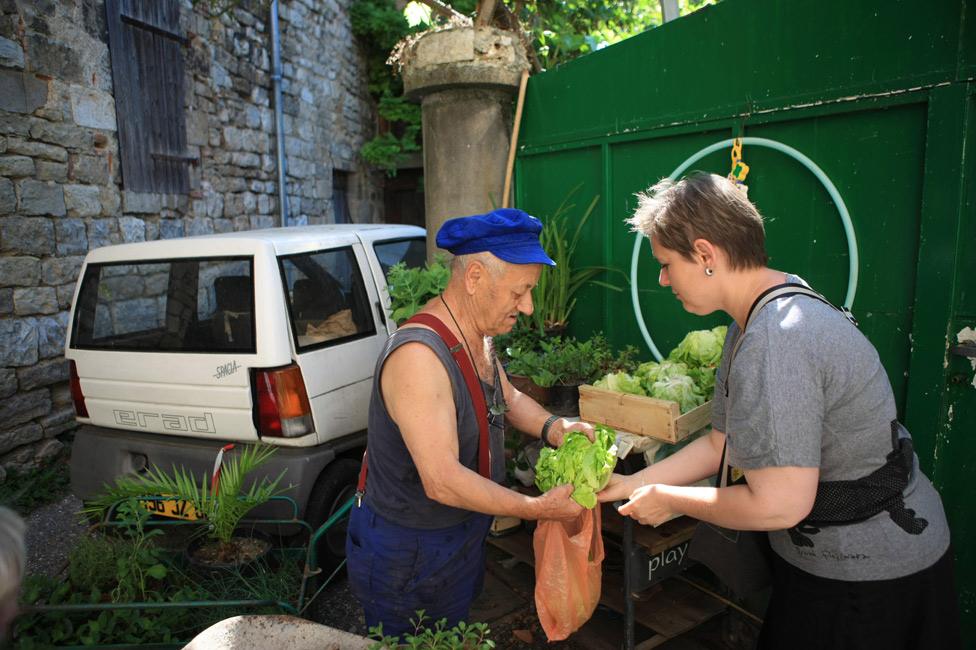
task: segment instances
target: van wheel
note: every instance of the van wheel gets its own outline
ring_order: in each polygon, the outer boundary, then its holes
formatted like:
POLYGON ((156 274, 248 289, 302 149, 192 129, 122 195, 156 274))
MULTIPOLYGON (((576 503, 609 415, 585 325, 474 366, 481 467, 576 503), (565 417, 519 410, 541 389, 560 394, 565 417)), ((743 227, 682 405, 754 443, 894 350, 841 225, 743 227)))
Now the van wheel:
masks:
MULTIPOLYGON (((360 467, 360 462, 352 459, 337 459, 325 468, 318 478, 307 503, 305 520, 312 526, 313 533, 335 512, 351 498, 355 495, 360 467)), ((326 578, 344 559, 347 524, 345 519, 334 525, 321 536, 317 549, 318 564, 326 578)))

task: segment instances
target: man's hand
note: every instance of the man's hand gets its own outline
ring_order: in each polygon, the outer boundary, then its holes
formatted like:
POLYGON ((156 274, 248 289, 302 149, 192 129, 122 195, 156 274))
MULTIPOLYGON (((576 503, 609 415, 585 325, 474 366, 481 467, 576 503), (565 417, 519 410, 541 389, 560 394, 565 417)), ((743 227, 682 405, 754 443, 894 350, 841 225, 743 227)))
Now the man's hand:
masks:
POLYGON ((536 519, 543 520, 565 520, 577 518, 584 509, 570 497, 574 489, 571 483, 553 488, 535 499, 535 506, 537 510, 536 519))
POLYGON ((553 422, 548 431, 547 437, 550 444, 556 447, 560 447, 563 443, 567 434, 572 431, 579 431, 585 434, 591 442, 595 440, 594 426, 586 422, 572 422, 563 417, 553 422))

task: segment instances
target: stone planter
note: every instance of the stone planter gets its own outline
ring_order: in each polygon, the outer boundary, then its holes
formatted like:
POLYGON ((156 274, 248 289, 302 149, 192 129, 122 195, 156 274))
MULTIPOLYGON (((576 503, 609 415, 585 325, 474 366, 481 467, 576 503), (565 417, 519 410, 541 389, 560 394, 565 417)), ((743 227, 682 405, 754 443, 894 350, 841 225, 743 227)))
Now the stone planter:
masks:
POLYGON ((530 68, 524 48, 514 33, 490 27, 459 26, 423 34, 404 48, 399 58, 406 96, 421 102, 422 114, 426 223, 428 236, 428 260, 436 250, 434 238, 441 224, 449 218, 486 212, 501 204, 512 125, 512 104, 523 70, 530 68))

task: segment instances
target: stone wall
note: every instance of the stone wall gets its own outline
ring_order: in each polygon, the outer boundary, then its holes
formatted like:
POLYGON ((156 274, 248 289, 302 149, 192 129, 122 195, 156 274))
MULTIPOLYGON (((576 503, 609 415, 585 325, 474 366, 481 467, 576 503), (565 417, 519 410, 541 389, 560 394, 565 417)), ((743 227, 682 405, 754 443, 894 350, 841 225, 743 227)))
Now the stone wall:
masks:
POLYGON ((281 12, 283 83, 290 219, 283 225, 278 214, 270 25, 266 2, 245 0, 223 15, 210 16, 207 1, 182 0, 181 23, 189 44, 184 48, 188 154, 199 156, 200 164, 190 167, 191 192, 184 195, 127 192, 121 174, 104 0, 0 0, 0 481, 8 468, 29 466, 58 453, 64 445, 57 437, 75 426, 63 350, 70 302, 84 254, 93 248, 111 244, 276 226, 333 222, 333 170, 348 172, 348 208, 354 222, 382 220, 382 176, 365 168, 356 153, 376 124, 365 84, 365 65, 352 38, 348 16, 349 0, 284 0, 281 12))

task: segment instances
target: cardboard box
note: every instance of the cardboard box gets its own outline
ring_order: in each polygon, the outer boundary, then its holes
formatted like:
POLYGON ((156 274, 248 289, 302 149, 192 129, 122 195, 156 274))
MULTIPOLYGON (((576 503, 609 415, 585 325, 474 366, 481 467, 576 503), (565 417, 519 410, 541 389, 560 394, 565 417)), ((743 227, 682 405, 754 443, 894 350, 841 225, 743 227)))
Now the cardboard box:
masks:
POLYGON ((676 443, 711 423, 712 401, 708 401, 683 415, 677 402, 616 392, 584 384, 580 389, 579 411, 581 420, 602 424, 631 433, 650 437, 670 443, 676 443))

